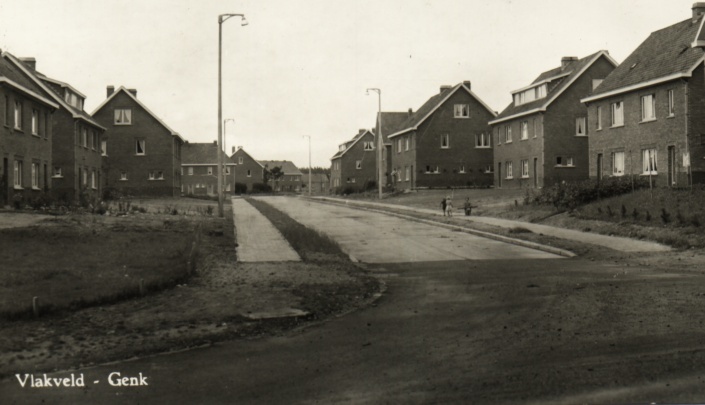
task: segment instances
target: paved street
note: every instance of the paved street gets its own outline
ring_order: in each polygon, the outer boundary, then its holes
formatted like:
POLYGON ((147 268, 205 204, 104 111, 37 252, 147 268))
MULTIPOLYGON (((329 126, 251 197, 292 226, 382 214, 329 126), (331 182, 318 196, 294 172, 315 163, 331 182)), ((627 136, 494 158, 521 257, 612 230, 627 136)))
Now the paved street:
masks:
POLYGON ((563 258, 447 230, 372 213, 290 199, 268 200, 308 225, 318 228, 340 241, 351 254, 370 261, 369 269, 387 283, 387 291, 373 306, 321 324, 271 338, 232 341, 206 348, 80 370, 54 373, 51 377, 71 378, 71 373, 84 376, 86 388, 21 388, 16 377, 0 382, 0 395, 6 403, 222 403, 233 404, 426 403, 553 403, 698 402, 705 397, 705 333, 702 329, 705 313, 685 309, 705 306, 705 297, 699 289, 700 274, 666 272, 653 268, 626 267, 610 262, 594 262, 563 258), (109 386, 108 376, 118 371, 121 376, 146 377, 147 386, 109 386), (423 237, 412 237, 411 230, 422 231, 423 237), (385 243, 377 235, 385 235, 392 241, 385 243), (386 235, 380 229, 394 229, 386 235), (474 253, 462 253, 462 246, 474 253))

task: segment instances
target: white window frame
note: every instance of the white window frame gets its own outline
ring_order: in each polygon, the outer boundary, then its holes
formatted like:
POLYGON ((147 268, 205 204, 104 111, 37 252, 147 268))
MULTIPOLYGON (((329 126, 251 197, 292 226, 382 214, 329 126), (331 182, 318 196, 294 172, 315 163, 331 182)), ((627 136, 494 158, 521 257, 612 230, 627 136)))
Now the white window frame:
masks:
POLYGON ((192 176, 194 172, 194 170, 193 166, 189 166, 188 168, 187 166, 187 175, 192 176))
POLYGON ((521 125, 521 140, 526 140, 529 138, 528 133, 528 121, 522 121, 520 125, 521 125))
POLYGON ((114 125, 132 125, 132 120, 131 116, 132 110, 128 108, 116 108, 114 111, 114 125))
POLYGON ((512 143, 512 134, 511 125, 507 125, 506 124, 504 133, 505 137, 504 136, 505 143, 512 143))
POLYGON ((370 150, 374 150, 374 142, 372 141, 365 141, 363 145, 364 145, 364 150, 368 151, 370 150))
POLYGON ((39 114, 38 110, 34 109, 32 110, 31 125, 31 131, 32 135, 40 136, 39 135, 39 114))
POLYGON ((567 156, 566 159, 566 163, 565 165, 569 167, 574 167, 575 165, 574 158, 571 156, 567 156))
POLYGON ((623 176, 625 173, 625 152, 623 151, 612 152, 612 176, 623 176))
POLYGON ((13 165, 13 183, 15 189, 23 189, 23 161, 15 159, 13 165))
POLYGON ((475 145, 476 148, 490 148, 491 146, 491 135, 483 132, 484 133, 476 134, 475 136, 476 140, 475 145))
POLYGON ((89 147, 88 146, 88 132, 86 128, 81 128, 81 146, 85 148, 89 147))
POLYGON ((410 147, 410 138, 411 137, 407 136, 404 138, 405 150, 406 151, 408 151, 410 147))
POLYGON ((31 185, 32 189, 38 190, 39 188, 39 173, 40 171, 39 167, 39 163, 33 162, 31 164, 31 185))
POLYGON ((657 164, 657 148, 648 148, 642 150, 642 174, 647 175, 658 175, 657 164))
POLYGON ((126 171, 121 171, 120 174, 120 181, 127 181, 128 179, 128 175, 126 171))
POLYGON ((410 181, 410 167, 406 166, 405 167, 405 181, 410 181))
POLYGON ((91 188, 93 189, 97 189, 97 181, 96 172, 97 171, 93 170, 91 172, 91 188))
POLYGON ((14 113, 14 129, 21 130, 22 130, 22 112, 23 106, 20 100, 15 100, 14 113))
POLYGON ((135 139, 135 155, 139 156, 143 156, 146 155, 146 140, 142 139, 135 139), (141 148, 141 153, 140 151, 141 148))
POLYGON ((513 162, 511 161, 506 161, 505 163, 506 179, 513 179, 513 162))
POLYGON ((596 119, 597 117, 596 129, 597 131, 602 130, 602 106, 597 106, 596 109, 596 119))
POLYGON ((578 136, 582 137, 587 136, 587 121, 586 117, 578 117, 576 119, 575 132, 576 130, 575 135, 578 136))
POLYGON ((247 177, 252 177, 251 171, 249 168, 247 171, 247 177))
POLYGON ((361 168, 362 170, 362 162, 361 160, 357 160, 356 163, 356 169, 360 170, 361 168))
POLYGON ((668 92, 668 117, 674 117, 675 115, 675 94, 673 89, 669 89, 668 92))
POLYGON ((656 99, 655 94, 651 93, 640 97, 641 103, 641 122, 648 122, 656 120, 656 99))
POLYGON ((462 163, 459 167, 458 173, 463 174, 467 173, 466 172, 466 166, 463 164, 462 163))
POLYGON ((52 178, 63 178, 62 172, 62 168, 59 166, 55 166, 54 165, 53 170, 52 178))
POLYGON ((104 156, 108 156, 107 153, 107 140, 101 140, 101 155, 104 156))
POLYGON ((624 126, 624 104, 623 100, 618 102, 610 103, 611 113, 611 127, 619 127, 624 126))
POLYGON ((529 160, 527 159, 523 159, 520 164, 521 166, 521 177, 524 178, 529 178, 529 160))
POLYGON ((444 133, 442 134, 441 135, 441 149, 449 149, 450 147, 450 140, 449 133, 444 133))
POLYGON ((207 166, 207 175, 213 175, 213 173, 214 171, 212 166, 207 166))
POLYGON ((494 166, 492 164, 488 164, 484 169, 484 173, 489 174, 494 173, 494 166))
POLYGON ((470 108, 469 104, 455 104, 454 107, 454 118, 463 118, 465 119, 470 118, 470 108))
POLYGON ((401 153, 402 151, 402 139, 400 138, 398 139, 397 140, 397 153, 401 153))

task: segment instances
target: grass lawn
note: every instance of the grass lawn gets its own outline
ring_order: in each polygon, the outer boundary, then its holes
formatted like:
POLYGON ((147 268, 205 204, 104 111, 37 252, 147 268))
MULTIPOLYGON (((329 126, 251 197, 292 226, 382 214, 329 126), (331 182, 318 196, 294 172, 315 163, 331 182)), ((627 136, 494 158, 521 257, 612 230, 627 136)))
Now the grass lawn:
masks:
POLYGON ((140 293, 140 283, 142 279, 146 290, 155 289, 175 283, 187 275, 187 263, 196 224, 181 217, 171 217, 136 214, 123 217, 116 217, 85 214, 73 214, 50 219, 33 226, 0 230, 0 260, 3 270, 0 274, 0 316, 11 318, 32 314, 32 297, 38 297, 42 313, 65 309, 75 309, 114 301, 140 293))
MULTIPOLYGON (((386 197, 382 201, 383 203, 396 204, 421 208, 436 209, 440 210, 440 204, 442 199, 446 197, 451 197, 453 201, 456 210, 461 209, 466 198, 470 198, 471 203, 478 208, 473 208, 473 213, 477 212, 479 216, 491 211, 504 210, 508 205, 513 205, 516 199, 520 204, 524 195, 524 190, 496 189, 440 189, 438 190, 421 190, 404 193, 399 193, 386 197)), ((343 197, 349 199, 361 199, 374 201, 378 201, 377 194, 371 193, 365 193, 363 194, 354 194, 343 197)))

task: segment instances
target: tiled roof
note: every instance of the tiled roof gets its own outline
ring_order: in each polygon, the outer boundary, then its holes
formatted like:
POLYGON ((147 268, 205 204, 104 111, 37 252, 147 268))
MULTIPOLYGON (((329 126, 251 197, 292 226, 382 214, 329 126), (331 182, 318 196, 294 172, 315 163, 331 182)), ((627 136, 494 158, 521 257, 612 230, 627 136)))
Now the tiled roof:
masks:
MULTIPOLYGON (((90 114, 81 109, 79 109, 70 104, 63 101, 63 94, 61 94, 56 91, 54 86, 48 85, 47 87, 57 96, 53 97, 58 101, 60 100, 62 106, 67 109, 75 116, 79 116, 79 117, 93 125, 103 129, 106 129, 99 124, 99 123, 92 118, 90 114)), ((36 76, 41 80, 45 82, 51 83, 53 81, 45 75, 37 71, 35 71, 36 76)))
MULTIPOLYGON (((393 133, 407 120, 408 120, 413 113, 405 112, 382 112, 382 130, 383 142, 388 142, 388 135, 393 133)), ((374 135, 376 128, 376 122, 372 131, 374 135)))
POLYGON ((302 175, 302 172, 290 161, 259 161, 260 165, 267 166, 270 170, 275 167, 280 166, 285 175, 302 175))
POLYGON ((694 23, 691 18, 660 30, 654 32, 633 52, 597 87, 589 99, 627 87, 677 74, 688 74, 703 57, 703 49, 691 47, 691 43, 695 40, 700 26, 700 21, 694 23))
POLYGON ((557 95, 561 93, 591 64, 595 61, 600 54, 607 55, 606 51, 600 51, 577 60, 567 63, 565 67, 559 67, 551 69, 540 74, 531 84, 532 86, 553 78, 557 78, 548 82, 546 97, 516 106, 514 100, 492 121, 499 121, 517 115, 538 109, 545 109, 554 100, 557 95))
POLYGON ((21 68, 17 66, 12 55, 6 52, 3 52, 0 58, 0 80, 9 81, 9 84, 15 86, 21 86, 22 89, 31 92, 29 95, 51 105, 55 108, 59 108, 57 104, 48 98, 48 96, 45 97, 45 91, 36 83, 24 74, 21 68))
MULTIPOLYGON (((182 165, 195 164, 210 164, 217 165, 218 161, 217 155, 218 147, 216 143, 186 143, 182 146, 181 155, 182 165)), ((227 163, 228 159, 225 153, 221 151, 223 157, 223 161, 227 163)))

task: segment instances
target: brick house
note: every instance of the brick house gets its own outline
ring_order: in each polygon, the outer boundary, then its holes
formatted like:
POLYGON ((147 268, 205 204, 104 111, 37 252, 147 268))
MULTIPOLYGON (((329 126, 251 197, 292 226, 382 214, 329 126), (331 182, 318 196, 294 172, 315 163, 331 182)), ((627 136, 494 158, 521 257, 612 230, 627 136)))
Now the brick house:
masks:
POLYGON ((67 203, 78 201, 80 193, 87 198, 101 198, 102 148, 101 138, 105 128, 96 122, 84 109, 85 95, 66 83, 50 78, 36 70, 36 60, 32 58, 12 59, 18 69, 22 70, 25 75, 42 89, 44 94, 61 107, 52 115, 52 161, 51 168, 52 194, 60 201, 67 203))
POLYGON ((241 147, 233 148, 232 154, 229 158, 229 161, 234 165, 233 182, 237 184, 244 184, 246 187, 246 192, 252 192, 255 184, 263 184, 264 176, 264 165, 255 159, 241 147))
POLYGON ((560 66, 542 73, 529 85, 512 92, 513 101, 491 123, 494 141, 494 185, 500 188, 538 188, 565 181, 587 180, 589 171, 588 150, 587 109, 580 99, 591 94, 593 88, 618 65, 610 56, 607 51, 600 51, 581 59, 574 57, 563 57, 560 66))
POLYGON ((103 145, 103 167, 105 186, 129 195, 178 196, 181 191, 181 149, 184 142, 180 135, 176 132, 138 100, 136 90, 122 87, 116 90, 111 86, 107 86, 107 98, 92 114, 93 118, 102 126, 106 128, 103 145))
POLYGON ((276 167, 281 167, 283 175, 278 181, 270 180, 268 184, 272 187, 274 191, 299 192, 301 191, 303 173, 290 161, 258 161, 266 169, 271 170, 276 167))
MULTIPOLYGON (((328 175, 324 173, 311 173, 311 193, 314 194, 319 195, 330 194, 330 180, 328 175)), ((308 194, 309 174, 307 170, 303 175, 302 180, 302 191, 308 194)))
POLYGON ((598 86, 593 94, 583 99, 588 107, 590 177, 600 179, 606 176, 632 176, 650 177, 655 184, 661 186, 685 186, 689 184, 689 167, 692 172, 692 182, 705 183, 705 78, 703 28, 705 3, 694 3, 692 10, 692 18, 654 32, 617 68, 598 86))
POLYGON ((471 91, 471 85, 468 80, 453 86, 442 86, 439 93, 433 96, 399 126, 389 134, 393 186, 404 189, 459 187, 488 186, 492 184, 492 177, 489 173, 492 166, 492 156, 489 121, 495 117, 496 113, 471 91))
MULTIPOLYGON (((214 196, 218 194, 217 181, 218 156, 217 154, 219 149, 216 141, 209 143, 191 143, 187 141, 182 147, 181 156, 181 195, 205 195, 214 196)), ((225 152, 221 150, 224 168, 223 193, 231 193, 234 188, 234 170, 235 164, 230 161, 225 152)))
POLYGON ((50 170, 52 159, 52 140, 53 136, 52 115, 60 106, 46 95, 41 87, 25 75, 17 65, 15 57, 6 52, 1 52, 0 60, 0 156, 2 160, 0 166, 0 206, 11 204, 15 201, 26 203, 39 196, 41 192, 50 190, 52 186, 50 170))

